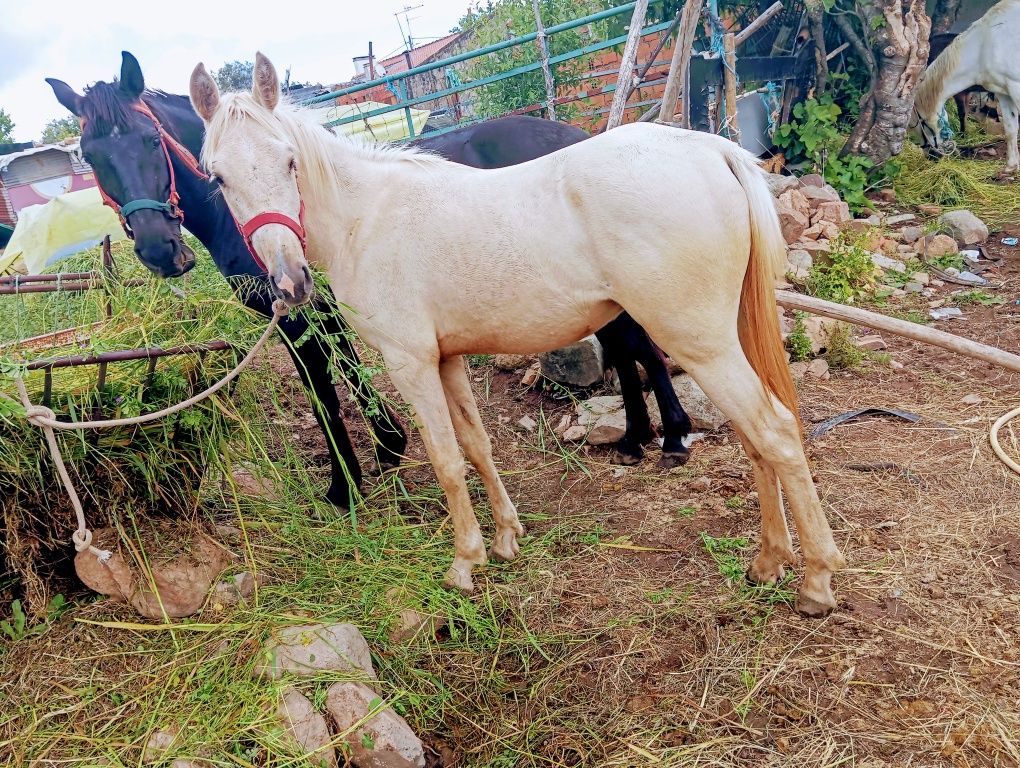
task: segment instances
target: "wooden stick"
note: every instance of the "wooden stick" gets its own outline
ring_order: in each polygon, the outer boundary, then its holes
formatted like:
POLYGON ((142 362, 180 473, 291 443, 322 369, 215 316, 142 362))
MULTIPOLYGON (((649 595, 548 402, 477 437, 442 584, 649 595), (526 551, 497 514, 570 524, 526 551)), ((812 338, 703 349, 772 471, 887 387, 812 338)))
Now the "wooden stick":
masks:
POLYGON ((539 6, 539 0, 532 0, 533 9, 535 17, 537 34, 536 41, 539 49, 546 90, 548 119, 556 122, 555 109, 556 96, 554 83, 549 62, 549 52, 548 41, 539 6))
POLYGON ((880 330, 946 349, 961 355, 993 364, 1020 373, 1020 356, 999 349, 994 347, 921 325, 889 317, 862 309, 842 305, 784 290, 776 290, 777 304, 785 307, 880 330))
POLYGON ((738 33, 736 35, 735 45, 739 47, 743 43, 753 35, 763 26, 782 10, 783 6, 782 0, 776 2, 738 33))
POLYGON ((740 144, 740 132, 737 117, 736 87, 737 83, 736 71, 735 38, 734 33, 726 33, 723 37, 723 48, 725 111, 726 117, 727 137, 736 143, 740 144))
POLYGON ((684 96, 680 124, 686 128, 690 127, 690 113, 687 81, 694 37, 704 0, 687 0, 682 12, 681 20, 663 96, 657 119, 661 122, 673 122, 677 102, 682 89, 684 96))
POLYGON ((606 130, 610 130, 621 124, 625 111, 626 103, 634 87, 635 66, 641 34, 644 25, 649 0, 637 0, 631 20, 628 36, 619 71, 616 88, 610 110, 606 130))

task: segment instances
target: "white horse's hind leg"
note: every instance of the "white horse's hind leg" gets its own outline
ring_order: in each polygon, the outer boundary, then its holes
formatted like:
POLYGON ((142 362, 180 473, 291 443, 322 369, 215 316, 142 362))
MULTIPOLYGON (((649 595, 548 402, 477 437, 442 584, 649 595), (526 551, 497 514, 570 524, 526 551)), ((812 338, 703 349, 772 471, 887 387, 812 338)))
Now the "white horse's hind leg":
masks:
POLYGON ((761 550, 748 570, 748 577, 757 584, 779 583, 785 576, 784 565, 794 563, 796 558, 782 503, 779 484, 775 473, 749 439, 737 430, 738 435, 751 462, 755 476, 762 522, 762 537, 761 550))
MULTIPOLYGON (((837 605, 831 589, 831 577, 834 571, 844 567, 845 561, 835 544, 831 530, 822 510, 801 443, 799 427, 793 414, 774 398, 767 396, 758 377, 746 359, 736 339, 716 336, 701 328, 697 339, 671 338, 669 334, 651 332, 653 339, 688 371, 714 403, 731 419, 735 427, 753 446, 782 483, 795 520, 805 561, 805 574, 798 594, 797 609, 806 616, 824 616, 837 605), (696 346, 715 352, 692 359, 690 353, 696 346)), ((761 567, 775 567, 774 559, 785 555, 777 515, 781 514, 781 506, 769 503, 774 485, 767 472, 759 476, 756 471, 759 494, 763 501, 764 544, 769 543, 769 554, 761 562, 761 567)))
POLYGON ((446 576, 444 584, 468 593, 474 589, 471 573, 473 566, 486 563, 486 555, 483 538, 471 504, 465 478, 465 464, 457 443, 451 415, 437 363, 438 351, 432 361, 410 356, 401 349, 381 349, 392 380, 404 399, 414 407, 424 443, 440 484, 446 495, 455 535, 455 559, 446 576))
POLYGON ((513 560, 519 552, 518 536, 523 536, 524 532, 515 507, 509 497, 494 465, 490 438, 484 428, 474 395, 471 389, 465 362, 461 355, 440 362, 440 374, 456 431, 466 455, 481 476, 491 503, 496 527, 496 532, 491 549, 491 555, 502 560, 513 560))
POLYGON ((1014 92, 1007 94, 998 94, 1000 116, 1003 124, 1007 155, 1006 164, 1004 171, 1005 175, 1014 174, 1020 166, 1020 152, 1018 152, 1018 128, 1020 128, 1020 116, 1018 116, 1018 105, 1020 105, 1020 87, 1014 92))

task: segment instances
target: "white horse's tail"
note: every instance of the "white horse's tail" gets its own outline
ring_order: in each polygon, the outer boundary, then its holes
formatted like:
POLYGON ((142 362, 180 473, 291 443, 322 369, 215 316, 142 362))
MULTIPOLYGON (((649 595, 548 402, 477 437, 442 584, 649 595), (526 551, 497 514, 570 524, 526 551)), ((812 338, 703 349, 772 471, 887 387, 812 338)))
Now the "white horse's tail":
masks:
POLYGON ((775 293, 775 279, 784 275, 786 262, 786 246, 773 199, 762 172, 752 155, 727 141, 729 146, 723 150, 727 163, 747 196, 750 218, 750 258, 743 282, 738 318, 738 336, 745 355, 766 389, 788 408, 794 415, 798 415, 796 390, 788 365, 779 325, 775 293))

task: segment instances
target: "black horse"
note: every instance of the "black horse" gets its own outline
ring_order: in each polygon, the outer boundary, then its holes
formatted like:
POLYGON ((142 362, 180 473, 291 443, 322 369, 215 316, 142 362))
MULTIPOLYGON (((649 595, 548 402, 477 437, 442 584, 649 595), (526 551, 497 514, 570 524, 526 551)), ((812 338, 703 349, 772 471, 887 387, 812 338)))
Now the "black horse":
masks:
MULTIPOLYGON (((144 265, 161 277, 181 276, 194 265, 194 255, 181 239, 182 217, 168 204, 176 193, 180 199, 173 202, 186 219, 188 229, 208 248, 218 268, 243 303, 269 318, 274 297, 266 272, 253 259, 223 199, 203 176, 199 176, 179 154, 168 150, 153 120, 135 109, 140 99, 168 133, 193 156, 198 157, 205 129, 186 97, 145 91, 141 69, 133 55, 124 51, 120 80, 112 84, 99 81, 82 97, 61 80, 47 79, 58 101, 83 121, 81 148, 105 194, 122 207, 121 213, 133 233, 135 252, 144 265), (169 201, 164 209, 155 201, 169 201), (143 203, 133 208, 128 205, 134 201, 143 203)), ((325 498, 337 506, 350 507, 363 475, 340 412, 340 403, 329 373, 330 352, 314 336, 299 344, 310 326, 303 315, 282 319, 279 326, 290 341, 287 347, 305 387, 311 392, 315 416, 326 437, 331 463, 331 484, 325 498)), ((397 465, 406 447, 406 435, 396 417, 387 408, 377 409, 368 388, 351 385, 357 400, 367 414, 377 441, 377 456, 382 465, 397 465)), ((342 371, 349 382, 360 382, 356 369, 359 361, 339 314, 316 313, 326 317, 322 329, 340 347, 342 371)))
MULTIPOLYGON (((82 150, 105 194, 120 207, 133 234, 136 254, 144 265, 161 277, 178 277, 194 266, 194 255, 181 240, 181 220, 209 251, 218 268, 244 303, 268 318, 274 296, 267 275, 248 248, 219 192, 182 155, 166 148, 176 142, 192 157, 199 156, 205 128, 186 97, 145 90, 143 74, 135 57, 124 51, 119 81, 95 83, 82 97, 63 81, 47 79, 58 101, 83 121, 82 150), (161 141, 160 128, 170 137, 161 141)), ((643 455, 642 446, 654 438, 634 360, 640 360, 652 377, 666 427, 662 462, 669 467, 686 462, 689 454, 681 442, 690 430, 690 423, 671 389, 661 355, 640 328, 628 318, 599 332, 608 360, 619 372, 628 418, 627 432, 617 446, 618 461, 635 464, 643 455)), ((296 346, 308 329, 308 321, 300 316, 282 321, 280 327, 292 342, 288 347, 301 378, 314 397, 316 418, 324 431, 331 458, 332 481, 326 499, 344 508, 353 502, 353 490, 361 485, 361 470, 340 413, 339 401, 328 371, 329 353, 314 337, 296 346)), ((393 414, 385 408, 370 420, 381 465, 397 465, 406 447, 406 434, 393 414)), ((345 379, 358 383, 358 359, 339 314, 323 321, 322 331, 342 343, 345 379)), ((528 136, 516 136, 512 142, 521 161, 536 157, 567 145, 551 146, 526 158, 528 136)), ((356 385, 353 390, 363 410, 372 413, 371 392, 356 385)), ((452 133, 428 140, 436 143, 456 141, 452 133)), ((548 122, 526 118, 545 127, 548 122)), ((478 125, 463 131, 479 131, 478 125)))
MULTIPOLYGON (((663 449, 660 464, 670 467, 685 463, 689 454, 682 441, 689 433, 692 426, 675 393, 662 352, 654 345, 644 330, 626 312, 595 333, 604 349, 606 365, 615 368, 619 376, 627 420, 626 435, 617 443, 615 459, 620 463, 630 464, 639 462, 643 455, 643 445, 651 440, 654 436, 635 361, 640 362, 647 373, 663 419, 663 449)), ((431 137, 425 136, 411 143, 460 164, 485 169, 501 168, 527 162, 584 140, 591 136, 583 130, 565 123, 525 116, 514 116, 484 122, 431 137)))

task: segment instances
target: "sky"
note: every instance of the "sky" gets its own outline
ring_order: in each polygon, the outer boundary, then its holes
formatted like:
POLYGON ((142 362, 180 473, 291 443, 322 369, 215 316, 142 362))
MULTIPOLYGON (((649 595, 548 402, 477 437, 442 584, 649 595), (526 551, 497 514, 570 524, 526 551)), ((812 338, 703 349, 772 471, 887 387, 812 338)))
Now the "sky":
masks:
POLYGON ((353 57, 366 54, 370 40, 379 59, 403 50, 396 14, 407 6, 423 6, 407 12, 416 45, 446 35, 466 11, 471 0, 335 0, 331 2, 296 0, 268 3, 257 0, 157 0, 148 2, 103 0, 51 0, 43 4, 2 0, 3 38, 0 42, 0 107, 14 118, 14 141, 39 140, 46 122, 69 114, 55 99, 45 77, 62 79, 80 93, 85 86, 98 80, 110 80, 119 73, 122 49, 132 52, 140 62, 147 87, 186 95, 191 71, 200 60, 211 70, 230 60, 253 60, 258 49, 268 56, 282 75, 289 66, 293 82, 346 82, 354 75, 353 57))

